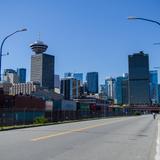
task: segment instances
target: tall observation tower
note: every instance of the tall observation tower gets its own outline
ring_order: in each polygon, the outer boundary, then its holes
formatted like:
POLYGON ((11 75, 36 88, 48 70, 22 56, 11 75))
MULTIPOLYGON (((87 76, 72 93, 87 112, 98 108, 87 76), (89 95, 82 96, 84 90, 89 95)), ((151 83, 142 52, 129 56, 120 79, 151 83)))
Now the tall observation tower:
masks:
POLYGON ((49 89, 54 89, 54 59, 55 59, 53 55, 50 55, 45 53, 48 47, 49 46, 45 44, 41 41, 37 41, 30 45, 30 47, 35 54, 31 56, 31 81, 35 82, 39 82, 41 87, 49 89))
POLYGON ((35 52, 37 54, 43 53, 47 50, 48 46, 41 41, 35 41, 34 43, 30 45, 31 48, 33 52, 35 52))

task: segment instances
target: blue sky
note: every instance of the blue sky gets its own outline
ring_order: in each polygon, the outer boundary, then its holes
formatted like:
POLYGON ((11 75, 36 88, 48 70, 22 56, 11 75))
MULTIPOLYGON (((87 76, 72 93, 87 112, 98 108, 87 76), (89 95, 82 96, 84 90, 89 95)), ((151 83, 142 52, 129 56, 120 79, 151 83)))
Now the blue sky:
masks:
POLYGON ((38 39, 38 34, 41 33, 41 40, 45 42, 49 47, 47 53, 55 55, 56 60, 55 67, 55 73, 62 75, 66 72, 81 72, 85 73, 91 71, 95 71, 99 72, 100 83, 103 83, 105 77, 114 76, 112 77, 121 76, 124 72, 128 72, 128 55, 142 50, 150 56, 150 70, 160 65, 160 45, 152 45, 156 42, 160 42, 160 26, 144 21, 137 20, 135 21, 128 21, 127 16, 133 16, 142 17, 155 20, 160 21, 160 0, 13 0, 0 0, 0 40, 2 41, 5 36, 21 28, 27 28, 28 32, 19 33, 9 38, 5 43, 3 50, 3 54, 10 52, 10 56, 4 56, 2 60, 2 69, 7 68, 12 68, 23 67, 27 68, 27 79, 30 80, 30 64, 32 52, 29 46, 30 44, 38 39))

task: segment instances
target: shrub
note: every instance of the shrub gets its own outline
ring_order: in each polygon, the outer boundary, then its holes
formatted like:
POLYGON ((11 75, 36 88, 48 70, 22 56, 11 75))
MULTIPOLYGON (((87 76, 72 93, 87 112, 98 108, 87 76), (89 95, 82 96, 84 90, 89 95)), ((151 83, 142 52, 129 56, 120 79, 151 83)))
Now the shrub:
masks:
POLYGON ((43 124, 48 122, 46 118, 42 116, 40 117, 36 117, 34 120, 34 124, 43 124))
POLYGON ((141 115, 141 113, 137 111, 133 113, 135 114, 133 115, 141 115))

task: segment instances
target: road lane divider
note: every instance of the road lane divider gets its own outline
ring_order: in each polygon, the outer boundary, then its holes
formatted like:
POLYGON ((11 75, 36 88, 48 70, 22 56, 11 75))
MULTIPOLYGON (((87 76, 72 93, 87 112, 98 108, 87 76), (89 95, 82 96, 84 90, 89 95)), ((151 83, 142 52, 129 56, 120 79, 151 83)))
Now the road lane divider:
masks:
POLYGON ((44 140, 55 137, 64 135, 76 132, 80 132, 85 130, 99 127, 114 123, 122 121, 123 121, 126 119, 118 118, 114 121, 111 121, 99 124, 89 126, 75 129, 70 130, 66 131, 62 131, 57 133, 53 133, 46 135, 38 137, 31 139, 31 141, 36 142, 37 141, 44 140))

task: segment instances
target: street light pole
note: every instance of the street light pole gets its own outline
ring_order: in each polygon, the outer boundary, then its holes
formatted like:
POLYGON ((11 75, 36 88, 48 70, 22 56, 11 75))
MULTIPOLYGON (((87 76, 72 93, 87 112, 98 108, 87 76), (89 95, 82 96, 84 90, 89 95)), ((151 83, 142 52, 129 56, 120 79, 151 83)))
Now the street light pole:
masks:
POLYGON ((24 29, 18 30, 10 34, 4 38, 1 44, 0 49, 0 82, 1 80, 1 74, 2 76, 1 72, 1 68, 2 66, 1 67, 2 63, 2 58, 3 54, 1 53, 4 51, 2 51, 4 43, 8 38, 15 34, 19 32, 27 31, 27 30, 25 27, 24 29))
POLYGON ((150 22, 155 23, 158 25, 160 25, 160 22, 157 21, 144 18, 136 17, 131 16, 127 18, 129 19, 127 20, 142 20, 150 22))
MULTIPOLYGON (((157 23, 155 24, 160 25, 160 22, 157 21, 144 18, 137 17, 131 16, 130 17, 129 15, 128 20, 142 20, 147 21, 153 23, 157 23)), ((154 43, 154 45, 160 45, 160 43, 154 43)))

